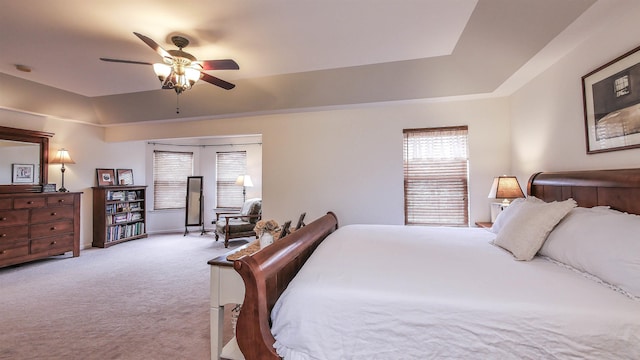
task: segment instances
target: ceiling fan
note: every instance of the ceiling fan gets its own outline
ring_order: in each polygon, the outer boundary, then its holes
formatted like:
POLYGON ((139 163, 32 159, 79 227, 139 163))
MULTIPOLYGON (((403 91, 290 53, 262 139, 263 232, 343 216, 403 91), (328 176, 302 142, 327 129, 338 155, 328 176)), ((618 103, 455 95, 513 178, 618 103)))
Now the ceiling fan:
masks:
POLYGON ((163 62, 154 64, 139 61, 104 58, 100 58, 101 61, 147 65, 152 65, 156 74, 160 80, 163 89, 174 89, 178 95, 186 90, 190 89, 199 79, 227 90, 233 89, 235 85, 206 73, 203 71, 210 70, 238 70, 239 66, 235 61, 230 59, 214 60, 198 60, 192 55, 182 50, 189 45, 189 40, 181 36, 174 36, 170 38, 178 50, 165 50, 160 45, 150 38, 141 34, 135 32, 133 33, 162 57, 163 62))

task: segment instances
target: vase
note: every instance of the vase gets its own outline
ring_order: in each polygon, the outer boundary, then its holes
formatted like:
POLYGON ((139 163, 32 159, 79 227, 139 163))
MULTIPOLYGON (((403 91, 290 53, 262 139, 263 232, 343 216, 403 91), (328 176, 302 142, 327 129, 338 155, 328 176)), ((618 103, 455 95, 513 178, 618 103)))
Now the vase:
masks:
POLYGON ((273 237, 270 233, 266 232, 260 237, 260 248, 263 248, 273 243, 274 241, 273 237))

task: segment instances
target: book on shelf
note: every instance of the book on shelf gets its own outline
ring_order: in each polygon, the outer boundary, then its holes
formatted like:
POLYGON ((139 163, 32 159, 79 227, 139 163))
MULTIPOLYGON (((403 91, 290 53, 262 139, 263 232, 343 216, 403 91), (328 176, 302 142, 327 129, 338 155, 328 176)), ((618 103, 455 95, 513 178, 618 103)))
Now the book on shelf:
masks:
POLYGON ((142 218, 142 214, 138 212, 134 213, 129 213, 129 220, 132 221, 141 220, 142 218))
POLYGON ((127 200, 130 201, 137 200, 138 196, 136 191, 128 191, 127 194, 127 200))
POLYGON ((107 200, 116 201, 121 201, 125 199, 125 192, 123 191, 108 191, 107 194, 107 200))
POLYGON ((117 225, 109 228, 106 235, 106 242, 116 241, 144 234, 144 222, 138 222, 138 223, 122 225, 117 225))

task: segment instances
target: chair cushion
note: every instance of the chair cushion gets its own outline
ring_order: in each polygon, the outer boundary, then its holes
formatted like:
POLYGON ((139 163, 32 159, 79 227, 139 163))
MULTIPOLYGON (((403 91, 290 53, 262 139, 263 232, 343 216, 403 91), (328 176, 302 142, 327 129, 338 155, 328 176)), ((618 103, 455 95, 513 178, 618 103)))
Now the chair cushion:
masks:
MULTIPOLYGON (((251 199, 247 199, 244 203, 239 215, 257 215, 261 213, 261 198, 253 198, 251 199)), ((259 219, 255 217, 246 217, 240 218, 243 220, 252 223, 250 224, 255 224, 259 219)))
MULTIPOLYGON (((255 225, 249 222, 238 219, 229 219, 229 233, 249 232, 254 230, 255 225)), ((226 219, 221 218, 216 224, 216 231, 223 234, 225 233, 226 219)))

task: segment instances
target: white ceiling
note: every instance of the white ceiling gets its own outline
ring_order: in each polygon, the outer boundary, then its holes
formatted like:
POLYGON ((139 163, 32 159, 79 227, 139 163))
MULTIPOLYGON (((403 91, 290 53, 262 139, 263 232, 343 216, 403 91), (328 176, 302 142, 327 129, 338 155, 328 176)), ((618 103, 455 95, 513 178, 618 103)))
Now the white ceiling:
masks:
POLYGON ((450 54, 475 6, 477 0, 341 0, 337 1, 295 0, 239 0, 229 1, 207 0, 167 1, 150 0, 122 1, 95 1, 59 0, 43 2, 36 0, 7 0, 2 2, 0 49, 0 71, 9 74, 86 96, 100 96, 158 89, 158 82, 149 66, 106 63, 99 61, 103 57, 161 63, 158 54, 133 35, 134 31, 152 38, 165 49, 175 49, 169 38, 176 33, 189 38, 191 43, 185 50, 200 59, 233 58, 240 64, 241 70, 234 73, 221 71, 210 73, 231 80, 423 58, 450 54), (33 68, 32 73, 20 73, 13 64, 23 64, 33 68))
POLYGON ((169 37, 178 33, 192 42, 185 50, 201 60, 232 58, 241 66, 239 71, 212 71, 208 73, 239 85, 229 93, 202 82, 180 97, 191 111, 184 116, 199 116, 318 106, 489 93, 500 86, 588 9, 597 0, 187 0, 177 1, 155 0, 54 0, 0 0, 0 73, 89 97, 102 123, 165 119, 162 109, 146 113, 139 109, 111 109, 122 103, 152 104, 166 98, 167 90, 159 90, 159 83, 150 66, 102 62, 102 57, 158 63, 160 57, 132 33, 137 32, 152 38, 167 50, 174 49, 169 37), (198 109, 192 101, 213 97, 224 100, 216 107, 198 109), (29 73, 17 71, 16 63, 33 68, 29 73), (307 90, 314 100, 299 97, 300 90, 307 90))

